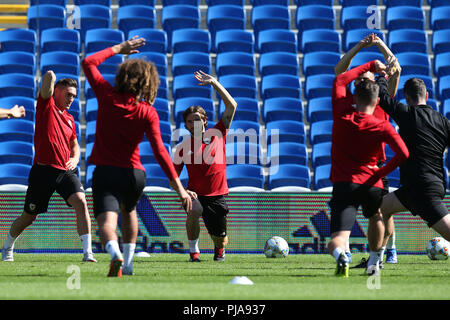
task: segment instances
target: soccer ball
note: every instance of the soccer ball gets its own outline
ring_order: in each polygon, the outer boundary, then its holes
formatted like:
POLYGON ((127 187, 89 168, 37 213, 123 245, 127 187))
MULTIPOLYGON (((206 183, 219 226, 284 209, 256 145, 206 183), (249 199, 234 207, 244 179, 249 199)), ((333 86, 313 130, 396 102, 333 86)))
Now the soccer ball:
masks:
POLYGON ((283 258, 287 256, 289 252, 289 246, 285 239, 282 239, 284 238, 278 236, 274 236, 266 241, 264 248, 264 253, 267 258, 278 258, 283 257, 283 258))
POLYGON ((450 245, 448 241, 441 237, 435 237, 428 242, 426 250, 428 257, 432 260, 447 260, 449 255, 450 249, 450 245))

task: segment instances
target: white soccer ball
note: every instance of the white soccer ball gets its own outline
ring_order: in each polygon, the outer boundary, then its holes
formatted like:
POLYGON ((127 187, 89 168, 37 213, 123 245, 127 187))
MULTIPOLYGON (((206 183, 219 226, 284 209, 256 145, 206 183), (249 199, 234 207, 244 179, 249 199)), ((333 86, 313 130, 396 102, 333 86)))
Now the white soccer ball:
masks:
POLYGON ((449 255, 450 249, 450 245, 448 241, 441 237, 435 237, 428 242, 426 250, 428 257, 432 260, 447 260, 449 255))
POLYGON ((286 257, 289 253, 289 246, 285 239, 282 239, 284 238, 278 236, 274 236, 266 241, 264 248, 264 253, 267 258, 277 258, 286 257))

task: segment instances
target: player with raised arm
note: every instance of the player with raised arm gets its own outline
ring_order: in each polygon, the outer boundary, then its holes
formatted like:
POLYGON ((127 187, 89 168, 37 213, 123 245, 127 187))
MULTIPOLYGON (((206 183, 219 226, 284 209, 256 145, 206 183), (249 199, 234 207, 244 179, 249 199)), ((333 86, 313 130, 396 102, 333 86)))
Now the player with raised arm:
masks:
MULTIPOLYGON (((443 163, 443 155, 446 149, 450 144, 450 122, 447 118, 427 104, 428 94, 426 86, 422 79, 410 78, 404 85, 404 93, 407 105, 395 100, 388 94, 387 89, 386 78, 380 77, 377 81, 379 88, 380 105, 395 121, 399 127, 399 132, 410 152, 410 156, 400 167, 400 179, 401 187, 395 191, 384 196, 381 208, 385 222, 393 218, 393 214, 404 211, 409 211, 414 215, 418 215, 432 228, 450 242, 450 216, 446 207, 442 201, 445 195, 446 185, 443 163)), ((394 74, 401 72, 401 68, 396 59, 391 59, 388 72, 394 74)), ((387 229, 384 241, 385 246, 390 235, 387 229)))
POLYGON ((34 162, 29 174, 29 184, 26 194, 24 209, 23 213, 15 220, 11 226, 2 250, 2 261, 13 261, 13 250, 16 239, 22 232, 36 220, 38 214, 46 212, 50 198, 55 191, 61 195, 69 206, 73 207, 76 213, 77 221, 77 231, 80 236, 83 247, 83 261, 96 262, 92 253, 91 236, 91 222, 84 191, 78 176, 77 165, 80 159, 80 149, 76 134, 76 128, 73 116, 69 114, 68 110, 77 94, 77 82, 73 79, 62 79, 55 83, 56 77, 52 70, 43 75, 41 87, 37 101, 36 112, 35 134, 34 138, 35 154, 34 162))
POLYGON ((0 119, 19 118, 21 118, 25 116, 26 114, 25 108, 22 106, 14 105, 12 108, 8 109, 0 108, 0 119))
MULTIPOLYGON (((387 61, 394 56, 390 49, 385 44, 376 34, 372 33, 361 40, 343 56, 335 67, 335 74, 336 76, 348 70, 355 55, 362 49, 376 45, 387 61)), ((394 240, 395 236, 390 238, 386 258, 386 263, 397 263, 397 257, 394 240)), ((388 92, 393 97, 395 96, 398 88, 399 76, 392 77, 389 77, 388 84, 388 92)), ((363 80, 368 80, 375 81, 375 74, 369 71, 362 74, 356 79, 353 81, 355 86, 363 80)), ((378 119, 389 121, 389 116, 385 113, 383 109, 377 106, 374 112, 374 116, 380 118, 378 119)), ((378 166, 381 167, 386 161, 385 149, 384 142, 380 148, 378 166)), ((389 193, 389 186, 387 177, 383 177, 383 195, 389 193)), ((350 264, 352 261, 349 243, 346 244, 346 253, 349 258, 350 264)), ((394 233, 394 223, 392 219, 386 227, 394 233)), ((362 262, 359 266, 366 266, 367 259, 363 258, 362 262)), ((385 249, 382 247, 381 258, 382 262, 385 249)))
POLYGON ((129 54, 138 53, 137 49, 145 44, 145 39, 134 37, 133 38, 93 54, 82 61, 83 70, 98 100, 98 110, 95 141, 89 162, 96 165, 93 175, 92 184, 95 216, 99 227, 99 234, 101 242, 111 256, 110 268, 108 276, 114 277, 133 274, 133 259, 138 231, 138 223, 136 207, 145 187, 146 177, 139 155, 139 145, 145 134, 151 145, 158 162, 170 181, 170 185, 178 194, 185 210, 191 210, 192 206, 191 198, 182 186, 174 167, 171 158, 162 141, 158 114, 152 106, 156 96, 160 80, 155 65, 142 59, 128 59, 120 65, 115 78, 115 85, 111 86, 103 77, 97 67, 107 59, 117 54, 129 54), (122 216, 123 256, 119 246, 116 231, 119 212, 122 216))
POLYGON ((228 188, 226 174, 226 162, 225 143, 227 131, 232 123, 237 105, 233 98, 217 79, 206 73, 199 71, 194 74, 200 85, 211 85, 219 94, 225 105, 225 109, 219 122, 211 129, 206 130, 207 124, 207 114, 201 106, 192 106, 185 110, 183 117, 186 128, 191 134, 190 139, 185 139, 177 147, 174 158, 175 167, 179 175, 186 164, 189 178, 188 183, 188 191, 193 199, 192 210, 187 210, 186 227, 190 251, 190 262, 200 262, 200 253, 198 245, 200 230, 199 219, 201 215, 206 227, 214 243, 214 261, 225 261, 225 247, 228 243, 227 228, 227 215, 229 211, 225 198, 228 193, 228 188))
POLYGON ((333 183, 332 197, 330 201, 331 215, 331 239, 328 244, 329 253, 337 260, 336 275, 347 277, 349 267, 345 248, 355 221, 358 208, 362 206, 364 216, 369 219, 368 236, 370 255, 367 271, 369 275, 379 273, 379 260, 384 232, 384 223, 379 209, 381 204, 383 184, 381 178, 391 172, 408 157, 408 150, 398 134, 389 122, 378 118, 373 115, 378 101, 378 86, 371 80, 362 80, 355 88, 355 96, 349 95, 347 85, 366 72, 383 73, 386 67, 380 61, 375 60, 338 75, 334 80, 332 92, 333 120, 331 158, 332 158, 330 179, 333 183), (396 154, 385 166, 378 168, 377 163, 381 146, 383 142, 388 144, 396 154), (356 107, 352 107, 355 101, 356 107))

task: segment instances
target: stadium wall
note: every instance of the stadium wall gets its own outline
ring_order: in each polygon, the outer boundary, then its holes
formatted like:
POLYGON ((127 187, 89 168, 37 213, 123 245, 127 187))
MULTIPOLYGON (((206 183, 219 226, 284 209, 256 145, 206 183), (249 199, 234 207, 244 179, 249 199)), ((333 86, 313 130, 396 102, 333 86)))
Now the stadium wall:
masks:
MULTIPOLYGON (((326 253, 326 246, 330 234, 329 211, 328 202, 331 194, 318 192, 302 193, 282 193, 263 192, 259 193, 232 193, 226 197, 230 211, 228 218, 228 227, 229 243, 227 253, 261 253, 266 240, 272 236, 277 235, 286 239, 290 245, 291 253, 311 254, 316 253, 326 253)), ((139 232, 136 251, 179 253, 187 252, 188 244, 185 229, 185 213, 181 208, 175 193, 167 192, 146 192, 140 200, 137 207, 139 222, 139 232)), ((16 252, 31 253, 70 253, 81 252, 81 244, 76 231, 76 217, 73 209, 67 207, 63 199, 55 193, 50 200, 48 212, 39 216, 33 225, 26 229, 16 242, 15 247, 16 252)), ((433 230, 429 229, 421 219, 413 216, 409 213, 400 213, 395 216, 396 244, 399 253, 412 254, 424 254, 427 241, 437 235, 433 230)), ((25 193, 0 192, 0 241, 3 242, 11 224, 22 211, 25 197, 25 193)), ((350 240, 352 251, 367 252, 367 221, 359 211, 352 231, 350 240)), ((94 252, 104 252, 99 242, 97 225, 93 216, 92 193, 86 192, 87 200, 91 215, 94 252)), ((213 252, 213 245, 201 220, 201 232, 199 245, 202 252, 213 252)), ((450 194, 445 197, 445 204, 450 208, 450 194)))

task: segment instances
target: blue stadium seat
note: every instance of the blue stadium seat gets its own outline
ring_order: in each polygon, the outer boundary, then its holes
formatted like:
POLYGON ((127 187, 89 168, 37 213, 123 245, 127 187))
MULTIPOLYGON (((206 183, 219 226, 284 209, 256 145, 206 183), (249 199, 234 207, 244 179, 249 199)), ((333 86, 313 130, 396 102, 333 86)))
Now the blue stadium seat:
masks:
POLYGON ((321 5, 333 6, 334 0, 294 0, 294 2, 297 6, 316 5, 318 4, 321 5))
POLYGON ((391 30, 388 35, 388 45, 394 54, 405 52, 411 52, 411 51, 423 53, 428 53, 428 44, 427 35, 424 30, 408 29, 391 30))
POLYGON ((198 82, 192 74, 185 74, 183 75, 176 76, 173 78, 172 91, 172 96, 175 100, 180 98, 189 97, 201 97, 212 98, 212 86, 199 86, 198 82))
POLYGON ((287 29, 271 29, 267 30, 264 30, 259 33, 256 50, 260 53, 275 52, 279 51, 284 52, 297 53, 297 47, 298 49, 297 41, 297 37, 295 33, 291 30, 287 29))
POLYGON ((287 6, 273 5, 260 5, 262 6, 253 7, 251 15, 251 23, 255 37, 255 41, 258 41, 258 33, 264 30, 275 29, 290 29, 291 22, 289 10, 287 6))
POLYGON ((254 187, 264 189, 264 178, 262 170, 262 166, 254 164, 241 164, 237 165, 231 165, 227 166, 227 180, 229 188, 240 187, 254 187))
POLYGON ((145 38, 145 45, 139 48, 140 53, 149 51, 152 52, 167 53, 168 47, 166 31, 158 29, 140 28, 142 29, 136 29, 130 30, 128 35, 130 39, 131 38, 137 35, 137 36, 145 38))
POLYGON ((450 52, 450 29, 444 29, 446 30, 441 30, 433 31, 432 40, 432 47, 434 54, 437 54, 445 52, 450 52))
POLYGON ((91 98, 86 100, 85 109, 85 118, 86 122, 95 121, 96 121, 97 117, 98 107, 98 102, 96 98, 91 98))
MULTIPOLYGON (((343 50, 348 51, 358 43, 362 39, 371 33, 375 33, 381 40, 385 41, 385 37, 384 33, 380 30, 374 29, 368 29, 362 28, 364 29, 356 29, 348 30, 344 32, 342 38, 343 50)), ((373 47, 369 47, 361 49, 360 52, 366 52, 368 51, 379 52, 379 49, 375 46, 371 46, 373 47)))
MULTIPOLYGON (((112 56, 104 61, 103 63, 98 66, 97 67, 99 71, 100 71, 102 75, 107 74, 116 74, 118 70, 119 65, 124 61, 124 56, 120 54, 119 54, 112 56)), ((93 53, 88 53, 87 52, 86 57, 91 55, 95 53, 96 52, 91 52, 93 53)))
POLYGON ((443 6, 447 6, 449 5, 447 0, 429 0, 427 1, 428 3, 431 7, 432 8, 443 6))
POLYGON ((323 142, 326 142, 331 141, 332 128, 333 124, 333 120, 326 120, 322 121, 319 121, 311 123, 310 130, 310 141, 312 145, 323 142))
POLYGON ((91 29, 86 32, 84 44, 85 44, 85 53, 93 53, 123 42, 125 39, 124 33, 121 30, 105 28, 97 28, 95 29, 91 29))
POLYGON ((86 144, 91 143, 93 143, 95 140, 96 128, 96 120, 94 120, 86 122, 85 136, 85 140, 86 144))
POLYGON ((341 57, 339 53, 335 52, 312 52, 304 54, 302 63, 303 71, 302 69, 304 75, 307 76, 326 73, 330 74, 334 74, 334 68, 339 61, 341 57))
POLYGON ((442 101, 443 101, 450 98, 450 75, 445 76, 441 77, 438 79, 439 97, 442 101))
POLYGON ((32 165, 34 157, 34 147, 33 143, 21 141, 9 141, 5 142, 0 142, 0 164, 13 163, 19 163, 23 164, 32 165))
POLYGON ((400 171, 398 167, 396 169, 387 175, 388 180, 389 188, 399 188, 400 186, 400 171))
POLYGON ((312 146, 311 160, 311 164, 314 169, 318 166, 329 164, 331 163, 331 141, 327 142, 323 142, 317 143, 312 146))
POLYGON ((183 116, 184 111, 188 108, 192 106, 200 106, 204 109, 207 114, 209 120, 213 121, 215 117, 215 113, 214 102, 211 98, 197 97, 187 97, 185 98, 180 98, 175 100, 174 109, 173 113, 177 128, 180 127, 180 124, 184 123, 183 116))
POLYGON ((272 121, 285 120, 303 121, 303 106, 301 98, 283 97, 277 97, 275 98, 265 99, 263 107, 263 118, 266 123, 268 123, 272 121))
POLYGON ((268 159, 268 165, 270 164, 271 166, 279 164, 295 164, 307 166, 308 162, 308 154, 307 149, 305 144, 298 143, 292 142, 282 142, 280 143, 272 144, 268 145, 268 149, 267 153, 268 159))
POLYGON ((325 165, 318 166, 315 168, 314 177, 314 189, 317 190, 328 188, 333 186, 332 182, 330 180, 331 164, 327 164, 325 165))
POLYGON ((226 4, 230 5, 234 5, 243 7, 244 5, 245 0, 206 0, 206 4, 209 6, 221 5, 226 4))
POLYGON ((172 57, 172 75, 176 76, 184 74, 192 74, 196 71, 201 70, 208 74, 211 73, 211 59, 209 53, 197 52, 182 52, 174 53, 172 57))
POLYGON ((250 2, 253 7, 265 5, 275 5, 286 6, 286 8, 289 4, 289 0, 250 0, 250 2))
POLYGON ((341 11, 340 23, 343 30, 346 31, 356 29, 364 29, 368 28, 368 22, 371 20, 369 19, 373 14, 369 9, 368 11, 368 6, 361 4, 362 5, 349 6, 343 7, 341 11))
POLYGON ((259 74, 263 77, 274 74, 283 74, 298 75, 299 67, 299 63, 297 54, 292 53, 288 52, 268 52, 260 55, 259 64, 259 74))
POLYGON ((328 6, 324 5, 304 5, 306 6, 297 7, 296 14, 296 26, 300 32, 307 30, 314 29, 330 29, 334 30, 336 21, 334 12, 333 7, 328 6))
POLYGON ((35 54, 36 42, 36 32, 31 29, 22 29, 9 29, 1 31, 0 34, 1 52, 15 51, 21 51, 35 54))
POLYGON ((26 97, 18 96, 10 96, 8 97, 0 98, 0 108, 10 108, 14 106, 15 105, 24 106, 25 110, 26 110, 26 114, 24 118, 25 119, 33 121, 35 120, 35 99, 26 97))
POLYGON ((127 6, 119 7, 117 13, 117 21, 118 29, 122 31, 127 39, 129 38, 129 31, 133 29, 154 28, 156 24, 156 13, 155 8, 147 5, 129 5, 127 6))
POLYGON ((217 5, 208 7, 206 21, 208 29, 210 33, 211 38, 211 42, 214 46, 213 51, 217 51, 215 46, 216 40, 216 33, 223 30, 231 30, 235 29, 240 30, 245 30, 246 22, 246 17, 244 8, 242 6, 225 4, 220 4, 222 5, 217 5))
POLYGON ((450 119, 450 99, 445 99, 441 104, 441 111, 444 116, 448 118, 446 119, 450 119))
POLYGON ((350 65, 349 69, 351 69, 364 64, 371 61, 376 60, 380 60, 378 61, 384 62, 384 56, 380 52, 368 51, 370 52, 365 51, 367 52, 360 52, 356 55, 353 58, 350 65))
POLYGON ((80 11, 80 21, 81 31, 80 33, 81 37, 81 41, 84 42, 85 36, 87 31, 92 29, 103 28, 110 28, 112 21, 112 12, 110 8, 106 6, 93 4, 79 5, 80 11))
POLYGON ((118 0, 118 4, 120 7, 130 5, 145 5, 153 7, 155 7, 156 3, 156 0, 118 0))
MULTIPOLYGON (((153 149, 149 141, 144 141, 140 143, 139 144, 139 149, 140 159, 142 164, 158 164, 154 154, 153 149)), ((172 149, 170 145, 171 144, 164 144, 170 155, 172 153, 172 149)))
POLYGON ((161 1, 163 6, 180 5, 184 5, 197 6, 198 8, 199 4, 199 0, 163 0, 161 1))
POLYGON ((21 73, 30 75, 34 75, 36 70, 36 64, 35 55, 28 52, 24 52, 18 51, 16 52, 8 52, 0 53, 0 74, 13 73, 21 73))
POLYGON ((80 59, 78 54, 72 52, 60 51, 54 51, 41 54, 40 59, 40 68, 41 74, 43 74, 50 70, 56 73, 63 73, 77 75, 80 73, 80 59))
POLYGON ((397 95, 397 99, 400 100, 404 98, 403 90, 405 82, 409 79, 415 77, 413 78, 418 78, 422 79, 425 83, 428 92, 429 98, 433 99, 435 96, 435 88, 433 80, 431 76, 419 75, 401 75, 399 81, 397 95))
POLYGON ((385 18, 385 23, 386 27, 389 31, 401 29, 415 29, 424 30, 425 26, 425 19, 424 12, 421 8, 410 6, 394 6, 386 9, 385 18))
POLYGON ((167 77, 160 75, 159 74, 160 83, 157 93, 157 98, 161 98, 168 99, 169 97, 169 86, 167 77))
POLYGON ((404 53, 400 53, 396 55, 399 63, 402 69, 402 75, 415 74, 430 75, 431 62, 428 54, 412 52, 406 52, 404 53))
POLYGON ((81 108, 79 98, 75 98, 72 103, 68 111, 68 113, 72 115, 74 119, 74 121, 79 123, 81 119, 81 108))
POLYGON ((273 121, 266 124, 267 135, 267 139, 268 145, 272 143, 281 142, 292 142, 304 144, 305 142, 305 136, 306 132, 304 123, 299 121, 285 120, 281 120, 277 121, 273 121))
POLYGON ((86 170, 85 178, 85 182, 84 187, 86 189, 91 188, 92 184, 92 180, 93 172, 94 171, 96 166, 94 165, 89 165, 86 170))
POLYGON ((244 52, 254 54, 254 37, 252 32, 244 30, 236 29, 219 30, 216 34, 214 49, 217 53, 232 52, 244 52))
POLYGON ((293 75, 285 74, 274 74, 272 75, 268 75, 263 77, 261 83, 261 96, 264 100, 266 99, 278 97, 286 97, 301 98, 301 90, 300 81, 298 77, 293 75))
POLYGON ((423 0, 383 0, 383 3, 387 6, 385 7, 404 6, 408 6, 421 7, 422 5, 423 0))
POLYGON ((188 51, 196 51, 200 52, 209 53, 210 52, 211 44, 210 34, 207 30, 191 28, 184 29, 180 29, 173 31, 172 38, 172 47, 173 53, 183 52, 188 51))
POLYGON ((0 75, 0 98, 10 96, 22 96, 31 98, 35 98, 36 92, 36 86, 34 76, 30 75, 15 73, 10 74, 4 74, 0 75))
POLYGON ((308 30, 303 32, 301 37, 298 37, 299 45, 299 50, 305 54, 311 52, 321 51, 340 52, 341 45, 340 34, 334 30, 320 29, 314 30, 308 30))
POLYGON ((436 77, 440 77, 450 75, 450 52, 446 52, 444 53, 436 54, 434 60, 434 73, 436 77))
POLYGON ((318 121, 328 120, 332 120, 332 106, 331 97, 321 97, 317 98, 313 98, 308 101, 308 113, 307 117, 308 121, 312 123, 318 121))
POLYGON ((28 185, 28 176, 31 169, 30 165, 15 163, 11 163, 7 164, 0 164, 0 185, 9 184, 15 184, 28 185))
MULTIPOLYGON (((237 104, 237 106, 234 117, 234 120, 243 120, 257 122, 259 121, 259 114, 260 116, 258 101, 257 99, 242 97, 234 97, 237 104)), ((225 105, 222 99, 219 104, 219 115, 218 119, 220 119, 225 109, 225 105)))
POLYGON ((146 173, 146 186, 157 187, 161 187, 170 189, 169 180, 168 178, 162 169, 159 164, 149 163, 145 164, 143 164, 144 169, 146 173))
POLYGON ((167 76, 168 60, 166 54, 161 53, 157 52, 142 52, 140 53, 136 53, 129 57, 130 60, 130 58, 143 59, 147 61, 152 62, 156 67, 159 75, 162 76, 167 76))
POLYGON ((245 141, 237 141, 239 142, 232 141, 234 142, 226 143, 225 145, 226 161, 227 165, 242 164, 261 164, 261 149, 259 144, 257 143, 245 141))
POLYGON ((305 89, 305 96, 307 100, 314 98, 322 97, 331 96, 332 86, 335 76, 330 74, 321 74, 317 75, 313 75, 306 78, 305 89))
POLYGON ((378 0, 339 0, 339 3, 343 6, 341 7, 358 6, 366 6, 376 5, 378 4, 378 0))
POLYGON ((281 164, 275 168, 270 168, 277 173, 269 174, 268 179, 268 189, 271 190, 281 187, 300 187, 309 189, 311 181, 310 180, 309 168, 307 166, 298 164, 281 164))
POLYGON ((30 0, 30 6, 46 4, 50 4, 64 7, 66 6, 68 1, 66 0, 30 0))
POLYGON ((63 28, 51 28, 43 31, 41 36, 40 45, 40 53, 43 53, 53 51, 67 51, 76 53, 80 53, 81 44, 80 35, 78 30, 63 28))
POLYGON ((229 129, 230 129, 227 134, 227 142, 231 142, 236 140, 238 142, 243 142, 247 141, 250 142, 257 143, 259 136, 261 127, 259 123, 257 122, 242 120, 233 120, 229 129))
POLYGON ((249 53, 236 51, 237 52, 225 52, 217 54, 216 59, 216 73, 218 77, 226 75, 235 74, 242 74, 251 76, 255 76, 255 59, 253 54, 249 53))
POLYGON ((2 120, 0 128, 0 142, 9 141, 22 141, 26 142, 33 143, 34 139, 34 122, 29 120, 21 119, 10 119, 6 120, 2 120))
POLYGON ((443 6, 431 8, 430 15, 430 28, 434 31, 446 29, 450 29, 450 4, 445 5, 447 6, 443 6))
POLYGON ((155 108, 161 121, 170 121, 170 116, 171 112, 169 102, 167 99, 157 97, 154 102, 152 106, 155 108))
POLYGON ((219 78, 220 83, 222 84, 233 97, 244 97, 253 98, 253 99, 257 98, 257 85, 255 76, 233 74, 235 75, 225 75, 219 78))
POLYGON ((52 28, 60 28, 65 27, 66 12, 64 7, 56 5, 50 4, 41 4, 37 5, 33 5, 28 8, 27 15, 27 22, 28 28, 33 30, 37 32, 39 27, 39 35, 44 30, 52 28))
MULTIPOLYGON (((85 86, 84 90, 85 98, 87 99, 96 98, 95 94, 92 89, 88 81, 85 81, 85 86)), ((111 86, 114 86, 115 82, 115 75, 113 74, 102 74, 103 78, 111 84, 111 86)))
POLYGON ((167 32, 168 46, 168 50, 171 51, 172 35, 173 31, 175 30, 187 28, 200 28, 200 10, 197 6, 183 5, 172 5, 168 6, 164 6, 162 10, 162 16, 161 21, 163 29, 167 32))
POLYGON ((109 7, 111 6, 111 0, 74 0, 74 4, 78 6, 84 5, 88 5, 92 4, 104 6, 109 7))
MULTIPOLYGON (((171 145, 172 141, 172 126, 170 122, 168 121, 164 121, 160 120, 160 130, 163 143, 171 145)), ((142 141, 148 141, 148 139, 145 134, 142 141)))

